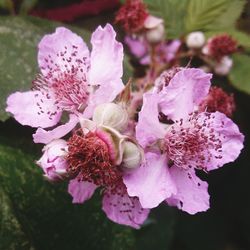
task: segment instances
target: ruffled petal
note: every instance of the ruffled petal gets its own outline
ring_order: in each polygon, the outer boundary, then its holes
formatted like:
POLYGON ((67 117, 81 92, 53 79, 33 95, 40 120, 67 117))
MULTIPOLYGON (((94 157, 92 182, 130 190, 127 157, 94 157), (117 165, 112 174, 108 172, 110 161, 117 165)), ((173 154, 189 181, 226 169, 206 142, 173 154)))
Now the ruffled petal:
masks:
POLYGON ((163 138, 165 133, 164 131, 164 127, 160 124, 158 117, 159 113, 158 108, 158 95, 154 93, 146 93, 143 97, 143 105, 141 111, 139 112, 139 116, 138 123, 136 127, 136 137, 141 146, 144 147, 155 142, 158 138, 163 138))
POLYGON ((58 27, 53 34, 45 35, 40 42, 38 46, 38 61, 41 71, 45 76, 49 73, 59 70, 63 72, 67 71, 72 69, 72 66, 79 67, 80 64, 83 71, 79 71, 79 74, 85 74, 87 69, 89 65, 89 51, 85 43, 80 36, 77 35, 66 28, 62 27, 58 27))
POLYGON ((17 121, 23 125, 27 125, 33 127, 42 127, 44 128, 53 126, 57 124, 61 116, 61 112, 57 112, 57 108, 54 104, 54 100, 45 98, 39 91, 28 91, 26 92, 16 92, 10 95, 7 100, 7 106, 6 111, 12 113, 17 121))
POLYGON ((209 209, 209 202, 208 185, 206 182, 202 181, 196 176, 194 171, 187 171, 174 166, 170 168, 170 173, 172 178, 176 185, 177 189, 177 193, 171 196, 170 198, 166 199, 167 203, 172 206, 177 206, 181 210, 188 212, 190 214, 196 214, 194 213, 205 211, 209 209))
MULTIPOLYGON (((244 136, 240 132, 238 126, 229 118, 225 114, 218 112, 214 112, 216 113, 211 113, 209 121, 210 121, 209 128, 206 129, 208 134, 212 128, 215 139, 219 139, 221 142, 221 148, 217 149, 218 148, 213 148, 209 151, 212 156, 208 162, 206 166, 206 170, 211 170, 216 169, 222 166, 227 163, 232 162, 238 157, 243 147, 244 136)), ((202 120, 202 113, 198 116, 200 116, 202 120)))
POLYGON ((129 195, 138 197, 143 208, 152 208, 156 207, 164 200, 169 197, 176 192, 176 188, 174 183, 171 178, 167 164, 166 156, 153 153, 146 153, 146 159, 145 164, 142 165, 134 171, 128 174, 123 177, 129 195))
POLYGON ((112 82, 116 82, 116 80, 122 77, 123 71, 123 47, 121 43, 117 42, 115 38, 116 34, 113 28, 109 23, 103 29, 100 25, 92 35, 91 41, 92 45, 92 49, 90 63, 91 61, 90 76, 90 84, 100 85, 112 82))
POLYGON ((137 197, 129 197, 127 193, 126 188, 122 182, 114 186, 109 188, 105 191, 102 204, 102 208, 106 214, 109 219, 119 224, 130 226, 134 228, 139 229, 141 225, 147 218, 150 211, 149 209, 143 209, 137 197))
POLYGON ((69 121, 65 124, 59 126, 52 130, 47 131, 41 128, 38 128, 35 134, 33 134, 33 139, 35 143, 42 143, 46 144, 52 141, 53 140, 61 138, 70 132, 76 125, 79 121, 77 117, 74 115, 70 115, 70 117, 69 121))
POLYGON ((94 184, 89 182, 81 181, 80 182, 78 178, 75 178, 69 182, 68 190, 69 194, 73 197, 73 199, 72 203, 83 203, 87 200, 91 198, 95 191, 95 189, 98 187, 94 184))
POLYGON ((212 74, 208 74, 201 70, 192 68, 193 69, 184 69, 176 73, 174 77, 170 81, 168 86, 164 88, 161 92, 161 96, 159 104, 162 112, 169 118, 173 120, 177 120, 182 118, 186 118, 190 113, 194 111, 208 93, 211 84, 210 79, 212 78, 212 74))
POLYGON ((100 85, 98 89, 90 96, 88 105, 85 110, 84 113, 84 117, 86 118, 88 118, 92 117, 93 112, 96 106, 100 104, 112 102, 117 96, 124 88, 124 85, 121 79, 117 79, 117 80, 112 82, 108 82, 104 85, 100 85))

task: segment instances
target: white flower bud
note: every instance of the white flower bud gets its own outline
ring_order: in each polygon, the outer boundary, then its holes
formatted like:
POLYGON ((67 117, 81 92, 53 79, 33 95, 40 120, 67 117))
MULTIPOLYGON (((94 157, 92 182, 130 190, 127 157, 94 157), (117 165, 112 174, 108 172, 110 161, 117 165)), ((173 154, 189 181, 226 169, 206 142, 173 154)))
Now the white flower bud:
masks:
POLYGON ((225 56, 216 64, 215 65, 214 70, 216 74, 223 76, 227 75, 230 71, 232 67, 233 63, 233 61, 230 57, 226 56, 225 56))
POLYGON ((139 166, 142 160, 142 152, 141 150, 136 144, 129 141, 125 141, 124 144, 124 150, 123 154, 122 165, 124 168, 133 169, 139 166))
POLYGON ((97 106, 94 111, 93 117, 93 121, 99 126, 108 126, 120 131, 124 130, 127 127, 128 123, 128 114, 126 110, 119 105, 114 103, 105 103, 97 106))
POLYGON ((203 33, 204 32, 197 31, 195 32, 193 32, 189 33, 187 37, 186 38, 186 44, 188 48, 194 49, 198 49, 202 47, 205 43, 205 37, 203 33))
POLYGON ((155 27, 146 31, 146 38, 148 42, 153 43, 157 43, 161 42, 164 38, 165 32, 164 24, 162 23, 159 24, 155 27))

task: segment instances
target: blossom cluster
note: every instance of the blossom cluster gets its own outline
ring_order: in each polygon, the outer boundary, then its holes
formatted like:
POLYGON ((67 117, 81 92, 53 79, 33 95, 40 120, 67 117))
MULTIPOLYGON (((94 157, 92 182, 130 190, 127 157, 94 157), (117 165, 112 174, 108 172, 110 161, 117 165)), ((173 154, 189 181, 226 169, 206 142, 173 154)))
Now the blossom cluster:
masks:
MULTIPOLYGON (((191 214, 207 210, 209 206, 208 184, 196 175, 198 171, 209 172, 235 160, 243 147, 244 136, 240 132, 237 126, 229 117, 234 106, 221 107, 213 102, 213 96, 223 95, 216 89, 210 89, 212 74, 204 72, 202 69, 177 67, 163 71, 153 82, 142 81, 131 89, 131 81, 126 85, 122 82, 124 53, 122 44, 116 40, 116 33, 111 25, 107 24, 104 28, 100 26, 93 32, 91 39, 92 50, 90 51, 82 38, 65 28, 59 26, 54 33, 44 36, 38 46, 38 61, 40 72, 34 80, 31 91, 13 93, 7 98, 7 109, 20 124, 38 128, 33 136, 34 142, 44 144, 42 157, 36 162, 43 170, 45 178, 53 182, 68 181, 68 193, 73 197, 73 203, 85 203, 98 189, 103 196, 102 208, 109 219, 117 223, 139 228, 147 218, 151 209, 163 203, 176 207, 191 214)), ((179 43, 175 44, 167 44, 168 48, 172 47, 174 55, 179 43)), ((163 60, 171 60, 169 55, 163 60)), ((152 17, 154 22, 162 23, 152 17)), ((148 19, 147 13, 141 14, 148 19)), ((151 34, 151 39, 156 38, 151 34)))

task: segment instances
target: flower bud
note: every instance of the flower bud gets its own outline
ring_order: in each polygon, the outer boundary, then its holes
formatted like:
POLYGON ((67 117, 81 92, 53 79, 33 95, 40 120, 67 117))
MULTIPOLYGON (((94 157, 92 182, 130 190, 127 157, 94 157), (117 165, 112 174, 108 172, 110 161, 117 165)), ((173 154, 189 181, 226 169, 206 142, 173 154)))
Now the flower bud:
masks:
POLYGON ((205 43, 205 37, 203 33, 199 31, 195 31, 197 32, 193 32, 189 33, 187 37, 186 38, 186 44, 188 48, 194 49, 198 49, 202 47, 205 43))
POLYGON ((123 147, 124 145, 124 150, 123 154, 122 165, 124 168, 133 169, 139 166, 142 160, 142 152, 140 148, 134 143, 129 141, 125 141, 123 147))
POLYGON ((45 174, 44 175, 46 178, 52 181, 56 181, 61 180, 65 177, 66 177, 67 173, 66 168, 67 170, 67 163, 65 159, 65 155, 67 154, 67 142, 61 139, 60 139, 52 141, 43 148, 44 155, 37 161, 37 163, 43 170, 45 174))
POLYGON ((164 26, 163 19, 158 18, 150 15, 151 16, 148 16, 144 23, 144 27, 146 28, 146 38, 148 42, 153 43, 157 43, 161 42, 164 38, 165 30, 164 26))
POLYGON ((97 106, 94 111, 93 117, 93 121, 99 126, 106 126, 111 127, 119 131, 126 129, 128 122, 128 114, 126 110, 119 105, 114 103, 105 103, 97 106))
POLYGON ((231 58, 227 56, 224 56, 219 62, 215 64, 214 70, 216 74, 223 76, 228 74, 230 71, 233 64, 233 62, 231 58))

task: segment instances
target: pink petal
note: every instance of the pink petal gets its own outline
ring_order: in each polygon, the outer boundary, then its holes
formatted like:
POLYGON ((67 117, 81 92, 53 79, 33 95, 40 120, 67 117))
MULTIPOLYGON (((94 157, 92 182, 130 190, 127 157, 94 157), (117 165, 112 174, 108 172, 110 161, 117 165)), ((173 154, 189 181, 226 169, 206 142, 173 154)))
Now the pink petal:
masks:
POLYGON ((143 148, 144 147, 155 142, 158 138, 163 138, 165 133, 163 127, 160 123, 158 117, 159 113, 158 108, 158 95, 153 93, 146 93, 143 97, 143 105, 141 111, 139 112, 139 116, 138 123, 136 127, 136 138, 143 148))
POLYGON ((209 209, 209 202, 208 185, 206 182, 202 181, 196 176, 194 171, 189 170, 189 171, 184 170, 174 166, 170 168, 170 173, 172 178, 176 185, 177 189, 177 193, 171 196, 170 198, 166 199, 167 203, 172 206, 176 206, 180 209, 189 213, 190 214, 196 214, 194 213, 205 211, 209 209))
POLYGON ((42 127, 44 128, 53 126, 59 122, 61 116, 61 112, 57 112, 56 106, 54 104, 54 100, 45 98, 39 91, 28 91, 26 92, 16 92, 10 95, 7 100, 7 106, 6 111, 12 113, 17 121, 23 125, 27 125, 33 127, 42 127), (50 114, 55 113, 54 116, 50 114))
POLYGON ((170 43, 165 45, 164 47, 165 57, 166 62, 169 62, 174 59, 175 56, 181 45, 181 41, 179 40, 174 40, 170 43))
POLYGON ((105 83, 107 84, 101 85, 100 85, 98 89, 90 96, 88 105, 86 108, 84 112, 84 116, 85 118, 89 118, 92 117, 93 112, 96 106, 103 103, 108 103, 113 101, 117 96, 124 88, 124 84, 123 84, 121 79, 117 79, 116 81, 110 82, 105 83))
POLYGON ((201 102, 208 93, 211 84, 210 79, 212 78, 212 74, 206 73, 199 69, 192 68, 190 69, 184 69, 176 73, 174 77, 170 80, 169 85, 162 90, 161 95, 160 107, 162 112, 166 115, 173 120, 177 120, 181 118, 187 118, 188 114, 194 111, 195 109, 201 102))
POLYGON ((129 48, 130 51, 135 57, 140 58, 144 56, 144 55, 148 53, 148 50, 147 45, 145 39, 143 39, 142 37, 134 38, 130 37, 132 36, 126 36, 125 39, 125 43, 129 48))
POLYGON ((167 164, 165 156, 153 153, 146 153, 146 162, 134 171, 128 174, 123 177, 129 195, 139 197, 140 202, 143 208, 151 208, 156 207, 164 200, 169 197, 176 192, 176 188, 174 183, 171 178, 167 164))
POLYGON ((211 114, 211 118, 210 125, 209 129, 214 129, 215 133, 218 135, 215 137, 220 139, 222 143, 221 153, 219 153, 220 157, 214 157, 219 155, 215 150, 211 152, 213 156, 211 160, 206 167, 207 167, 207 170, 211 170, 216 169, 222 166, 227 163, 232 162, 238 157, 244 145, 243 146, 244 137, 240 132, 238 126, 229 118, 224 114, 219 112, 216 112, 211 114))
POLYGON ((75 115, 70 115, 70 117, 69 121, 65 124, 59 126, 52 130, 47 131, 43 129, 39 128, 37 130, 35 134, 33 134, 33 139, 35 143, 42 143, 46 144, 52 141, 53 140, 61 138, 67 134, 75 127, 78 122, 79 121, 75 115))
POLYGON ((100 25, 92 35, 91 41, 92 45, 91 59, 90 78, 90 83, 95 85, 100 84, 105 84, 111 82, 115 82, 122 77, 123 71, 123 47, 121 43, 117 42, 115 38, 116 34, 111 25, 107 24, 103 29, 100 25))
POLYGON ((106 214, 109 219, 119 224, 127 225, 137 229, 139 229, 141 224, 145 221, 150 211, 149 209, 143 209, 137 197, 129 197, 127 193, 126 189, 123 183, 120 183, 113 187, 106 190, 103 197, 102 208, 106 214))
POLYGON ((42 74, 46 75, 50 72, 59 68, 63 72, 67 70, 67 69, 71 69, 73 65, 79 65, 80 60, 81 67, 84 68, 84 73, 89 64, 89 51, 87 47, 82 38, 69 30, 63 27, 59 27, 53 34, 45 35, 40 42, 38 46, 39 51, 38 52, 38 61, 42 74))
POLYGON ((83 203, 87 200, 91 198, 94 193, 94 192, 97 187, 95 184, 89 182, 81 181, 80 182, 78 178, 75 178, 69 182, 68 190, 69 194, 73 197, 73 199, 72 203, 83 203))

